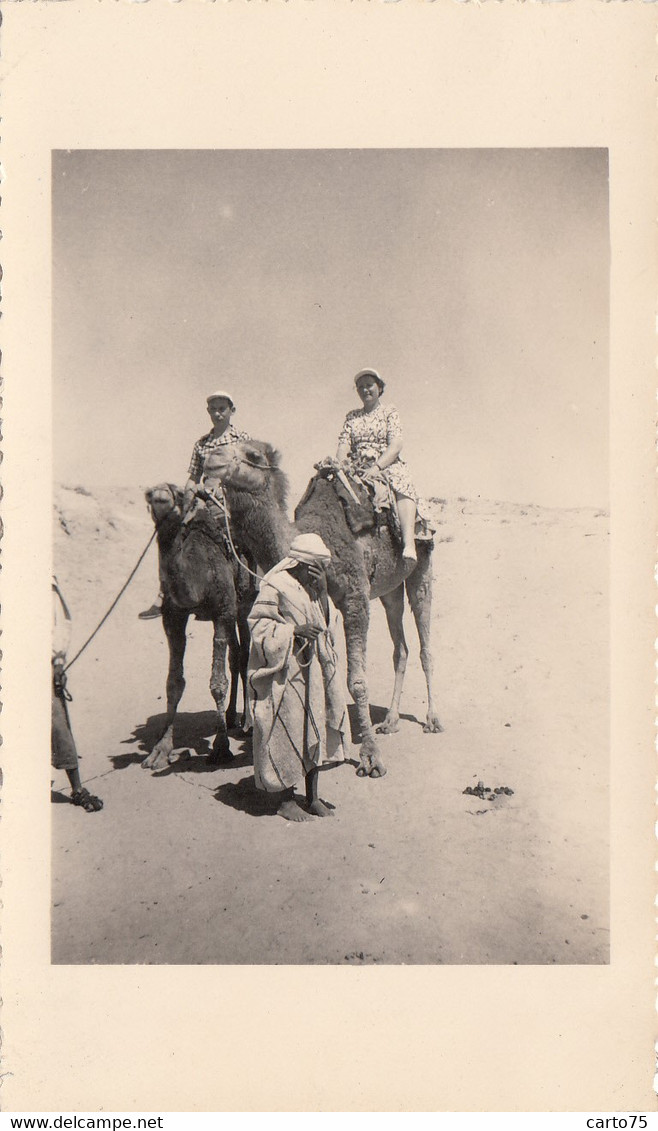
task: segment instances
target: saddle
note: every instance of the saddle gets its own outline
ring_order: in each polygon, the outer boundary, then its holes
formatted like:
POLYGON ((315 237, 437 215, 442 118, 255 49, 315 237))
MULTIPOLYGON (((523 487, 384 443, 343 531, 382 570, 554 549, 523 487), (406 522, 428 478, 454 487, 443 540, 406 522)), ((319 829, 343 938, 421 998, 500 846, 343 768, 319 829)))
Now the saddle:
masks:
POLYGON ((192 532, 203 535, 220 547, 227 560, 233 560, 227 535, 224 514, 225 501, 220 495, 214 502, 215 492, 208 491, 205 499, 196 497, 192 506, 183 521, 181 532, 182 539, 186 540, 192 532))
MULTIPOLYGON (((318 479, 323 478, 330 482, 343 507, 349 529, 356 536, 371 529, 379 533, 386 526, 397 543, 401 543, 401 532, 395 495, 386 477, 365 484, 361 479, 331 465, 321 463, 314 465, 318 474, 310 482, 302 502, 309 498, 318 479)), ((415 534, 416 540, 432 543, 435 530, 426 516, 418 508, 415 534)))
POLYGON ((204 480, 205 498, 197 496, 191 510, 183 521, 181 536, 184 541, 192 531, 205 536, 219 547, 224 557, 234 570, 237 563, 243 567, 237 570, 236 586, 239 600, 249 599, 252 603, 256 592, 252 578, 258 565, 251 554, 233 540, 233 548, 227 530, 226 516, 228 504, 219 481, 204 480))
POLYGON ((355 535, 374 529, 382 522, 382 510, 377 511, 367 488, 360 480, 350 477, 344 473, 331 475, 330 482, 343 507, 347 523, 351 531, 355 535))
MULTIPOLYGON (((393 510, 387 497, 387 484, 381 483, 385 495, 371 494, 364 482, 333 465, 319 464, 314 465, 317 473, 310 482, 299 506, 303 505, 311 496, 318 481, 324 479, 330 483, 342 506, 349 529, 356 536, 367 531, 380 529, 385 525, 389 525, 395 536, 395 527, 392 517, 393 510)), ((399 537, 399 524, 396 535, 399 537)))

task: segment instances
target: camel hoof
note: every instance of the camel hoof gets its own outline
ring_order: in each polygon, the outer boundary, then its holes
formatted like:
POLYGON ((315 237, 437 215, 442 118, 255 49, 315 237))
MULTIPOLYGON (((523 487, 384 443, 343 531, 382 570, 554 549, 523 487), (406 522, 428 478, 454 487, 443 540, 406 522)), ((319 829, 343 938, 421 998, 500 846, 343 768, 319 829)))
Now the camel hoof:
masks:
POLYGON ((386 768, 380 763, 372 767, 369 774, 370 778, 381 778, 386 775, 386 768))
POLYGON ((362 778, 369 776, 369 770, 365 766, 361 765, 356 769, 356 775, 362 778))
POLYGON ((375 728, 376 733, 385 734, 390 734, 397 733, 399 729, 399 719, 390 719, 386 718, 375 728))
POLYGON ((437 716, 427 717, 427 720, 423 727, 423 733, 443 733, 444 729, 437 716))
POLYGON ((147 769, 155 771, 162 769, 173 760, 173 751, 165 750, 157 750, 156 747, 141 764, 143 769, 147 769))

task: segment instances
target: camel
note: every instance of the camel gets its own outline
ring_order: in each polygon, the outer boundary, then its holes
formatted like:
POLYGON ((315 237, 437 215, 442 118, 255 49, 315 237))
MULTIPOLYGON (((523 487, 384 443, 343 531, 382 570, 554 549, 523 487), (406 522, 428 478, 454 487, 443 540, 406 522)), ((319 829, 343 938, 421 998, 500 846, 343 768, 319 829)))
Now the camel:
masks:
POLYGON ((247 617, 255 592, 247 574, 216 540, 217 529, 207 513, 199 514, 184 532, 182 514, 183 491, 172 484, 161 484, 146 491, 146 499, 158 529, 159 567, 163 597, 162 620, 169 647, 169 667, 167 681, 167 710, 164 733, 142 764, 145 768, 156 770, 174 761, 173 731, 177 709, 185 687, 184 660, 187 621, 192 614, 198 619, 212 621, 214 626, 212 666, 210 688, 217 710, 215 739, 208 760, 215 763, 232 759, 227 730, 235 725, 239 678, 245 693, 249 645, 247 617), (226 668, 227 651, 231 676, 231 687, 228 708, 224 709, 228 683, 226 668))
POLYGON ((279 455, 268 443, 243 441, 211 456, 207 472, 221 481, 228 499, 232 527, 241 543, 266 571, 284 556, 295 533, 318 532, 332 552, 332 562, 328 572, 328 586, 331 597, 342 615, 346 641, 349 691, 356 705, 361 738, 361 763, 357 771, 360 776, 381 777, 387 772, 380 756, 371 720, 366 675, 366 652, 370 601, 379 597, 384 607, 393 644, 394 686, 390 708, 376 732, 387 734, 398 730, 399 709, 408 654, 403 628, 404 595, 406 591, 419 635, 421 661, 427 684, 428 708, 423 732, 437 733, 443 730, 434 706, 430 644, 430 621, 432 590, 431 543, 417 542, 418 564, 408 577, 402 560, 400 548, 387 526, 377 532, 351 533, 341 503, 328 479, 316 476, 296 510, 294 527, 286 516, 286 478, 279 465, 279 455))

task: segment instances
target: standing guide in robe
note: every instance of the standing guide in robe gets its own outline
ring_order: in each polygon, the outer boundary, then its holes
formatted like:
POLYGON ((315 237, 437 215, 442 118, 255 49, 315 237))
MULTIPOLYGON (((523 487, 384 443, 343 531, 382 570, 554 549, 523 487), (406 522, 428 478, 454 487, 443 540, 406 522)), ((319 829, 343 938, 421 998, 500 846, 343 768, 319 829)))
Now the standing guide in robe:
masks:
POLYGON ((331 815, 331 808, 318 797, 318 767, 322 761, 344 761, 347 714, 334 644, 334 631, 337 613, 327 593, 326 564, 332 556, 318 534, 304 534, 294 538, 288 555, 264 576, 249 619, 251 646, 248 681, 250 705, 254 723, 253 747, 255 783, 258 789, 280 794, 278 815, 295 822, 331 815), (295 785, 305 782, 306 804, 303 808, 295 798, 295 785))

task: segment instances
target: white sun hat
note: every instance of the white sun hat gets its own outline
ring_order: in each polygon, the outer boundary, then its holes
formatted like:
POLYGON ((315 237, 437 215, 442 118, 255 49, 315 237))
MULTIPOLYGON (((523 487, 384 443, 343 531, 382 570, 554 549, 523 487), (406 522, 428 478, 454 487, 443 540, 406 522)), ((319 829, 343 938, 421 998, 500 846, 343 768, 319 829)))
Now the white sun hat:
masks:
POLYGON ((384 384, 383 380, 377 370, 370 368, 366 368, 359 371, 354 378, 354 384, 357 385, 360 379, 367 376, 374 378, 379 383, 384 384))

